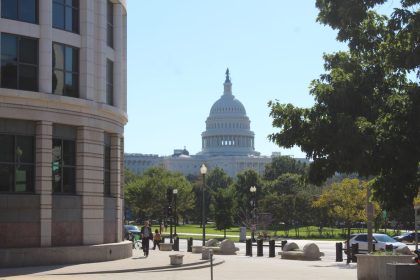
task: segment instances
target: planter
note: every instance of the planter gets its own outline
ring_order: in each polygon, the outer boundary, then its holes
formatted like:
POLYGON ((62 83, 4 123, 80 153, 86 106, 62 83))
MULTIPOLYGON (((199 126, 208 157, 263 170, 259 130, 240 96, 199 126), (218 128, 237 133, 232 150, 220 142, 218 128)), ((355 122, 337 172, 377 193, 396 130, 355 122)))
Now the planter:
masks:
POLYGON ((413 255, 379 255, 357 254, 357 280, 386 280, 387 275, 386 274, 387 269, 386 264, 389 263, 412 263, 413 255))
POLYGON ((169 255, 170 259, 170 264, 173 265, 182 265, 183 263, 183 256, 185 255, 180 254, 177 254, 173 255, 169 255))

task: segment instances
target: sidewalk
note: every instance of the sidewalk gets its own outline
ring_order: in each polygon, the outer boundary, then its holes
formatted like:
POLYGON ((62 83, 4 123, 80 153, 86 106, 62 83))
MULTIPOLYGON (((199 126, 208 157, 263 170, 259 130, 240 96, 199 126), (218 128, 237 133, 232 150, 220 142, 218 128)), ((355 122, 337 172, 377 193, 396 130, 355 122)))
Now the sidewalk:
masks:
MULTIPOLYGON (((25 279, 36 280, 71 279, 75 280, 84 279, 106 279, 179 280, 211 279, 211 270, 209 261, 201 261, 201 254, 193 254, 183 250, 176 252, 150 251, 149 257, 145 258, 140 250, 134 250, 132 258, 108 262, 60 266, 36 267, 9 269, 0 269, 0 280, 7 279, 21 280, 25 279), (169 261, 169 254, 179 253, 184 255, 184 261, 182 266, 170 266, 169 261)), ((329 260, 313 261, 304 261, 282 260, 278 256, 274 258, 262 257, 244 257, 245 252, 241 250, 237 255, 214 255, 213 279, 251 280, 260 279, 268 280, 281 279, 306 280, 320 279, 325 280, 352 280, 356 279, 356 266, 352 264, 336 263, 329 260)))

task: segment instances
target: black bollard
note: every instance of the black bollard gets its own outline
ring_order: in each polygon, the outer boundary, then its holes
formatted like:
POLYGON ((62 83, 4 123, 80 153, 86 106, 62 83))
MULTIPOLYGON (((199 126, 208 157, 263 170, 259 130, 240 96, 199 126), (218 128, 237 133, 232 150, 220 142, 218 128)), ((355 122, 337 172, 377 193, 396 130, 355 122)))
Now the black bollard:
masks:
POLYGON ((391 244, 387 244, 385 247, 385 251, 390 252, 394 251, 393 250, 393 245, 391 244))
POLYGON ((187 252, 192 252, 193 240, 193 239, 191 236, 187 241, 187 252))
POLYGON ((173 248, 174 251, 179 251, 179 240, 178 236, 175 236, 173 240, 174 241, 173 248))
POLYGON ((270 240, 269 243, 269 257, 275 257, 275 240, 270 240))
POLYGON ((343 244, 341 242, 337 242, 336 245, 336 262, 342 262, 343 260, 343 244))
POLYGON ((351 249, 351 261, 355 263, 357 262, 357 259, 356 254, 360 253, 358 252, 359 248, 358 248, 359 246, 358 245, 360 244, 356 243, 354 244, 352 244, 351 249))
POLYGON ((281 245, 282 251, 287 242, 287 240, 282 240, 281 243, 281 245))
POLYGON ((250 239, 246 239, 246 256, 248 256, 252 257, 253 253, 252 255, 252 240, 250 239))
POLYGON ((257 257, 263 256, 263 241, 262 239, 258 239, 257 242, 257 257))
POLYGON ((162 236, 161 241, 161 243, 165 243, 165 237, 162 236))

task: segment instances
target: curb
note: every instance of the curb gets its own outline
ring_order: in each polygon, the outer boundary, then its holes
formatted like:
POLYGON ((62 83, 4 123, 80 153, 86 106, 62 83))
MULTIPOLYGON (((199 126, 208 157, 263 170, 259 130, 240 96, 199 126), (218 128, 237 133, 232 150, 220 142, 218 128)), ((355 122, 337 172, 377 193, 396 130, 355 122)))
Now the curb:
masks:
MULTIPOLYGON (((110 270, 94 271, 84 272, 62 273, 53 273, 49 274, 49 273, 43 275, 78 275, 101 274, 119 273, 140 272, 162 272, 166 271, 185 270, 192 270, 206 268, 211 266, 209 260, 204 260, 206 261, 202 261, 191 263, 179 265, 175 265, 159 266, 143 268, 122 269, 118 270, 110 270)), ((213 262, 213 267, 224 263, 226 260, 221 260, 217 262, 213 262)))

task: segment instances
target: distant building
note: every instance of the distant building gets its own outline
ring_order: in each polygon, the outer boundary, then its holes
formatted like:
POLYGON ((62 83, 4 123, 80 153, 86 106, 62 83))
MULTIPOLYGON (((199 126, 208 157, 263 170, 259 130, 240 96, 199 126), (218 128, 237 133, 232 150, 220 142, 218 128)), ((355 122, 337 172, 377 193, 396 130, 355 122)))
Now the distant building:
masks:
POLYGON ((229 176, 233 177, 243 170, 252 169, 262 175, 266 164, 271 163, 272 159, 270 156, 261 156, 259 152, 255 151, 254 132, 250 130, 250 121, 246 113, 245 107, 232 93, 232 85, 228 69, 227 68, 223 95, 212 105, 209 116, 206 121, 206 129, 202 134, 202 151, 195 155, 190 155, 186 149, 175 149, 173 156, 164 156, 140 154, 125 154, 125 166, 130 170, 137 173, 142 173, 151 167, 161 165, 171 171, 176 171, 186 175, 198 175, 201 164, 205 163, 210 170, 216 167, 222 168, 229 176))

